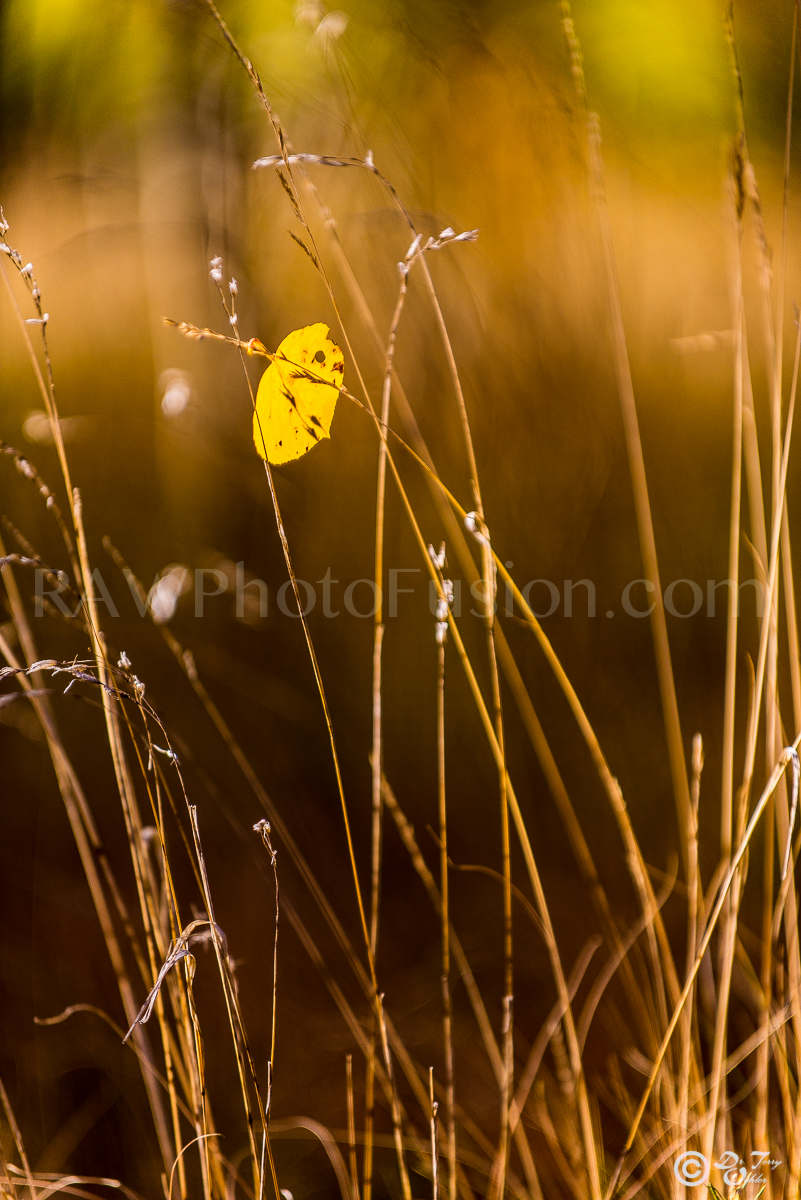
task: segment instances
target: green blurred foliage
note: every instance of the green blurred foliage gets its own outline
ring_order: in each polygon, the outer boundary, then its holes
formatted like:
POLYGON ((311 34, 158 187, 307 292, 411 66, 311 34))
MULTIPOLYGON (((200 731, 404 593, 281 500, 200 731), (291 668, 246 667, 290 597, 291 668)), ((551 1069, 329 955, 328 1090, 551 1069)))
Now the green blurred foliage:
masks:
MULTIPOLYGON (((565 70, 557 0, 425 3, 420 0, 388 0, 378 5, 359 0, 341 5, 348 27, 340 39, 330 38, 321 19, 338 20, 318 4, 288 0, 234 0, 223 6, 226 19, 262 70, 269 92, 281 101, 313 100, 334 76, 362 111, 381 109, 386 117, 398 120, 411 102, 419 109, 439 76, 450 77, 471 60, 523 59, 547 72, 565 70)), ((208 73, 219 71, 219 38, 203 3, 150 0, 7 0, 2 12, 3 71, 0 80, 3 130, 8 146, 32 129, 55 140, 78 135, 84 139, 109 128, 125 138, 134 124, 189 84, 197 90, 208 73)), ((690 143, 731 125, 732 87, 724 30, 724 4, 709 0, 693 4, 664 0, 579 0, 573 12, 584 47, 592 100, 625 133, 690 143)), ((791 6, 782 0, 768 0, 756 10, 738 4, 736 14, 739 50, 753 77, 754 111, 764 130, 775 132, 776 107, 783 105, 791 6)))
POLYGON ((144 3, 126 4, 76 0, 12 0, 5 7, 3 34, 4 58, 3 89, 6 135, 10 140, 10 129, 23 138, 32 129, 38 138, 46 129, 53 140, 101 132, 112 125, 121 139, 130 135, 132 122, 153 97, 157 79, 164 68, 166 44, 162 36, 163 12, 159 5, 144 3))
POLYGON ((605 0, 601 3, 577 4, 576 17, 584 45, 590 80, 601 92, 604 104, 626 127, 649 131, 647 135, 694 141, 730 122, 732 111, 732 88, 723 32, 722 7, 716 0, 703 0, 691 5, 668 0, 605 0))

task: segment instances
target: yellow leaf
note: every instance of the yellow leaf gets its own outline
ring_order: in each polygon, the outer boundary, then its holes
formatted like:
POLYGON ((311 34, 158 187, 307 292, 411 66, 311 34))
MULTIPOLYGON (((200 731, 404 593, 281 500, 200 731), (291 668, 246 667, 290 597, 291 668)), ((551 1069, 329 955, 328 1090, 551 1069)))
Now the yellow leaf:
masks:
POLYGON ((341 349, 330 340, 328 325, 317 323, 292 332, 280 343, 273 361, 264 373, 259 384, 253 421, 254 444, 259 455, 273 465, 280 465, 302 457, 321 440, 328 438, 338 396, 343 381, 344 361, 341 349))

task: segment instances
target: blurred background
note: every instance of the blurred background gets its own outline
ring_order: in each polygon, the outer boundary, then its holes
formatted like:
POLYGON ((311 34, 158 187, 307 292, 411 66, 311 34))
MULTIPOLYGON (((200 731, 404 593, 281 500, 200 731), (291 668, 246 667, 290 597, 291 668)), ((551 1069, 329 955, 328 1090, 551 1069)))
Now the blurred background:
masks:
MULTIPOLYGON (((228 933, 259 1062, 268 1046, 272 883, 250 827, 262 815, 151 624, 143 620, 102 542, 108 536, 147 587, 173 566, 264 580, 274 598, 286 576, 237 356, 229 347, 183 340, 162 317, 229 330, 207 268, 214 255, 237 281, 240 330, 273 348, 292 328, 324 320, 341 341, 337 316, 314 265, 289 234, 301 232, 275 171, 250 169, 255 158, 277 152, 271 126, 205 5, 173 0, 5 0, 0 13, 0 195, 12 243, 33 267, 46 310, 63 430, 91 541, 90 551, 115 601, 105 629, 114 652, 124 649, 173 737, 199 812, 220 923, 228 933)), ((598 608, 548 612, 550 592, 536 584, 530 593, 619 778, 648 862, 668 872, 679 850, 648 621, 620 612, 621 590, 642 574, 614 374, 604 273, 583 141, 557 3, 390 0, 323 5, 225 0, 222 15, 257 68, 293 151, 374 158, 424 234, 479 229, 479 240, 428 255, 463 381, 493 544, 521 582, 592 580, 598 608)), ((725 578, 731 449, 733 268, 736 238, 730 183, 736 98, 721 4, 586 0, 574 4, 592 104, 601 116, 611 217, 663 582, 725 578)), ((0 778, 5 826, 0 844, 0 1069, 37 1168, 114 1175, 143 1190, 153 1186, 150 1131, 131 1053, 88 1015, 52 1029, 33 1024, 77 1001, 102 1005, 121 1021, 113 978, 33 712, 13 703, 0 708, 0 778)), ((226 592, 204 602, 168 592, 169 627, 194 654, 203 678, 357 944, 358 926, 328 748, 300 626, 273 603, 264 617, 226 592)), ((347 582, 372 577, 377 444, 369 419, 341 399, 330 442, 275 475, 299 578, 347 582)), ((386 566, 411 572, 385 640, 386 772, 431 862, 436 860, 435 648, 427 591, 402 508, 389 486, 386 566)), ((365 170, 307 167, 305 201, 316 229, 315 194, 333 216, 344 258, 321 243, 345 327, 373 398, 379 399, 384 362, 351 287, 354 276, 382 339, 387 336, 410 233, 381 184, 365 170)), ((306 1112, 344 1126, 344 1055, 354 1049, 301 945, 282 929, 275 1118, 306 1112)), ((394 831, 387 829, 379 967, 388 1006, 415 1055, 439 1061, 438 927, 394 831)), ((778 256, 792 3, 734 5, 748 131, 770 245, 778 256)), ((309 617, 329 693, 364 879, 369 867, 371 621, 348 613, 329 620, 318 609, 309 617)), ((620 844, 581 741, 531 636, 512 619, 505 630, 622 920, 637 911, 620 866, 620 844)), ((426 290, 412 272, 396 360, 413 411, 444 481, 472 508, 453 388, 426 290)), ((455 658, 448 662, 448 778, 453 862, 500 867, 495 771, 455 658)), ((669 618, 685 745, 702 732, 709 785, 701 822, 711 833, 708 872, 715 864, 726 622, 722 602, 717 615, 669 618)), ((583 943, 583 896, 564 832, 508 696, 510 761, 570 963, 583 943)), ((0 303, 0 438, 20 448, 56 487, 58 465, 12 306, 0 303)), ((134 892, 97 702, 74 695, 56 708, 127 895, 134 892)), ((454 872, 453 914, 497 1022, 502 992, 501 895, 496 879, 454 872)), ((520 914, 516 1023, 526 1046, 554 1001, 542 941, 520 914)), ((64 566, 52 523, 28 482, 2 462, 2 510, 45 561, 64 566)), ((758 428, 767 447, 767 375, 758 304, 762 265, 751 230, 743 243, 758 428)), ((309 1139, 281 1145, 296 1186, 320 1187, 320 1152, 309 1139)), ((791 190, 785 362, 789 371, 798 276, 797 201, 791 190)), ((42 656, 86 654, 65 622, 34 622, 42 656)), ((426 538, 438 546, 445 532, 418 471, 403 464, 426 538)), ((496 1122, 497 1100, 489 1071, 479 1060, 466 1069, 478 1120, 496 1122)), ((236 1103, 230 1053, 210 1040, 209 1069, 236 1103)), ((305 911, 304 889, 278 844, 282 889, 305 911)), ((469 1057, 470 1031, 457 993, 457 1035, 469 1057)), ((466 617, 468 648, 482 655, 481 625, 466 617)), ((211 1029, 221 1018, 213 982, 206 998, 211 1029)), ((346 354, 345 382, 356 392, 356 373, 346 354)), ((348 977, 332 948, 330 970, 348 977)))

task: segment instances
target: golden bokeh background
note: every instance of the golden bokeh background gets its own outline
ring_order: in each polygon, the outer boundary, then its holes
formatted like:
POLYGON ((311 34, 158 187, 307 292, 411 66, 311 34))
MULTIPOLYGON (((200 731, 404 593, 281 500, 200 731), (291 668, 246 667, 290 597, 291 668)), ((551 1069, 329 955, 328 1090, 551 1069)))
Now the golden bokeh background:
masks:
MULTIPOLYGON (((42 288, 65 438, 92 542, 90 550, 120 608, 106 628, 115 652, 125 648, 176 742, 200 814, 221 922, 233 944, 256 1048, 265 1053, 272 891, 249 828, 260 814, 102 544, 108 536, 147 586, 171 564, 235 573, 237 563, 276 592, 286 577, 237 357, 228 347, 183 340, 162 317, 227 329, 207 267, 216 254, 237 282, 241 332, 274 347, 289 330, 322 319, 341 332, 319 274, 289 233, 301 233, 275 171, 250 166, 277 146, 248 81, 201 2, 6 0, 1 12, 0 195, 10 234, 42 288)), ((493 543, 520 580, 592 580, 598 615, 555 613, 544 622, 621 781, 647 860, 667 872, 677 852, 676 826, 648 623, 613 611, 626 584, 643 575, 614 374, 606 285, 584 141, 557 4, 353 0, 336 11, 309 4, 230 0, 223 15, 258 70, 293 152, 373 158, 424 234, 479 229, 479 239, 428 255, 463 381, 493 543)), ((664 582, 725 578, 732 428, 735 93, 722 4, 585 0, 573 6, 593 108, 600 114, 610 217, 664 582)), ((33 715, 12 704, 0 710, 3 812, 0 1074, 13 1094, 32 1157, 41 1169, 90 1169, 152 1187, 146 1117, 130 1055, 85 1016, 71 1035, 32 1023, 78 1001, 115 1005, 112 978, 33 715)), ((231 594, 209 599, 202 620, 184 595, 171 622, 356 940, 358 929, 326 739, 299 624, 277 611, 237 614, 231 594)), ((382 338, 387 337, 410 233, 380 183, 366 170, 306 167, 306 199, 347 332, 373 398, 379 399, 384 362, 354 295, 355 280, 382 338), (344 256, 332 253, 314 195, 331 213, 344 256)), ((275 475, 299 578, 350 581, 372 576, 377 442, 368 418, 341 399, 330 443, 275 475)), ((435 813, 434 637, 419 560, 396 493, 389 488, 387 567, 417 570, 385 641, 387 773, 433 862, 435 813)), ((348 1035, 290 933, 282 943, 276 1115, 308 1110, 341 1127, 348 1035)), ((774 265, 781 255, 781 191, 792 4, 734 5, 748 132, 774 265)), ((388 1004, 420 1057, 437 1053, 438 931, 396 838, 387 834, 381 963, 388 1004)), ((361 869, 369 864, 371 621, 311 615, 341 749, 361 869)), ((471 507, 455 399, 428 295, 413 271, 397 344, 398 372, 443 480, 471 507)), ((449 666, 449 782, 454 862, 499 865, 494 769, 455 658, 449 666)), ((531 637, 511 619, 507 635, 621 913, 633 904, 619 866, 621 851, 582 745, 531 637)), ((725 639, 724 610, 669 622, 685 741, 702 732, 711 783, 701 822, 716 829, 725 639)), ((563 831, 509 698, 509 754, 569 960, 583 942, 582 896, 563 831)), ((19 447, 54 485, 58 468, 12 305, 0 304, 0 438, 19 447)), ((58 711, 127 890, 124 843, 97 709, 63 700, 58 711)), ((495 880, 455 873, 453 910, 492 1006, 501 997, 500 892, 495 880)), ((552 1000, 543 946, 521 916, 517 1019, 522 1039, 532 1038, 552 1000)), ((3 511, 46 561, 60 552, 50 521, 28 484, 3 463, 3 511)), ((767 375, 758 304, 765 266, 750 225, 743 239, 756 411, 767 440, 767 375)), ((419 472, 403 465, 426 537, 437 546, 445 533, 419 472)), ((44 618, 36 629, 47 656, 86 653, 63 624, 44 618)), ((786 279, 787 314, 798 291, 797 201, 791 190, 786 279)), ((282 1152, 313 1196, 319 1151, 291 1142, 282 1152)), ((475 1065, 475 1108, 492 1122, 495 1102, 488 1070, 475 1065)), ((301 904, 302 889, 279 845, 283 888, 301 904)), ((481 655, 481 627, 467 619, 467 645, 481 655)), ((210 1053, 210 1071, 229 1083, 229 1062, 210 1053)), ((792 364, 793 321, 786 317, 786 372, 792 364)))

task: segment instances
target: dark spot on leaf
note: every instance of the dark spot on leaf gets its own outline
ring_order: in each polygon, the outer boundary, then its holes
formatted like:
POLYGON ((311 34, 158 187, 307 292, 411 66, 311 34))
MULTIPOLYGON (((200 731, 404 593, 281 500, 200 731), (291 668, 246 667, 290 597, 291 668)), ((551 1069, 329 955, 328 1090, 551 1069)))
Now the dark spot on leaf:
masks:
POLYGON ((325 363, 325 355, 322 350, 318 350, 313 357, 313 361, 320 363, 325 363))

